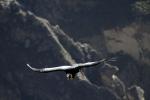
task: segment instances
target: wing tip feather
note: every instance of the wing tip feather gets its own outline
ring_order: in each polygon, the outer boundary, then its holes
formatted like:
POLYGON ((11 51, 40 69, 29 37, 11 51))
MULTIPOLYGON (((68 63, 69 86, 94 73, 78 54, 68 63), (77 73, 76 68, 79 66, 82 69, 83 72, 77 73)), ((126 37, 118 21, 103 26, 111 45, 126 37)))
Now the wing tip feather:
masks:
POLYGON ((31 64, 26 64, 31 70, 36 71, 38 71, 30 65, 31 64))

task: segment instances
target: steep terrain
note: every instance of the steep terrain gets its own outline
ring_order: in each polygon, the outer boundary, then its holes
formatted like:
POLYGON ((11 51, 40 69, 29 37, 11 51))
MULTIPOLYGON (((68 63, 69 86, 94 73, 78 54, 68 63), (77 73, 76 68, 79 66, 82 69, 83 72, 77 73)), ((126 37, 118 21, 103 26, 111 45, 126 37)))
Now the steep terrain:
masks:
MULTIPOLYGON (((78 0, 74 2, 55 0, 39 0, 33 1, 27 0, 18 2, 14 0, 1 0, 0 3, 0 48, 0 62, 1 66, 0 81, 0 99, 5 100, 70 100, 83 100, 81 99, 90 100, 100 100, 98 99, 107 100, 144 100, 144 94, 146 100, 149 100, 150 91, 149 90, 149 70, 150 72, 149 63, 149 23, 138 23, 121 25, 120 21, 127 23, 122 14, 118 13, 123 11, 115 7, 115 3, 112 3, 117 11, 115 14, 120 14, 120 16, 116 15, 115 19, 121 18, 116 24, 114 19, 105 19, 103 23, 91 20, 87 23, 89 19, 97 19, 101 16, 94 17, 98 14, 96 10, 100 3, 98 0, 87 0, 90 2, 81 2, 78 0), (28 63, 38 67, 47 66, 56 66, 64 64, 72 64, 78 62, 83 62, 97 60, 107 56, 113 56, 118 57, 117 62, 111 64, 116 65, 120 68, 119 72, 115 73, 106 70, 106 75, 101 73, 101 68, 92 68, 84 70, 86 77, 90 80, 83 81, 79 80, 67 81, 64 73, 41 74, 33 73, 27 68, 25 64, 28 63), (85 8, 91 8, 87 11, 93 12, 92 17, 88 17, 82 22, 78 16, 83 13, 85 8), (61 28, 65 29, 67 32, 78 33, 78 34, 71 35, 71 33, 67 33, 71 36, 82 41, 87 42, 97 49, 97 51, 89 45, 85 43, 76 42, 66 34, 65 34, 61 28), (106 20, 113 21, 108 26, 109 28, 101 30, 102 27, 106 20), (112 79, 112 76, 108 77, 111 73, 115 75, 115 80, 112 79), (129 97, 125 99, 124 94, 129 97), (71 15, 69 19, 67 14, 71 15), (52 25, 51 23, 61 25, 52 25), (116 27, 118 24, 122 27, 116 27), (74 14, 78 14, 73 18, 74 14), (82 37, 81 37, 82 29, 83 31, 82 37), (93 83, 89 85, 89 81, 93 83), (112 82, 112 86, 108 84, 112 82), (80 27, 80 23, 83 27, 80 27), (98 27, 101 27, 99 30, 98 27)), ((120 2, 116 5, 122 4, 126 4, 125 8, 135 0, 131 1, 126 0, 122 3, 120 2)), ((85 12, 81 18, 89 15, 89 12, 85 12)), ((107 10, 103 4, 102 8, 107 10)), ((129 15, 131 12, 126 11, 129 15)), ((110 2, 106 0, 105 3, 110 2)), ((105 14, 108 14, 106 10, 105 14)), ((109 11, 111 10, 111 5, 109 11)))
POLYGON ((17 2, 8 0, 4 0, 0 2, 1 13, 0 11, 1 18, 0 25, 0 29, 1 33, 0 40, 1 49, 0 50, 1 54, 0 59, 1 68, 0 79, 0 99, 5 100, 50 100, 48 99, 57 100, 79 100, 83 99, 90 100, 92 99, 99 100, 99 98, 107 98, 112 100, 116 100, 116 98, 111 92, 106 89, 100 89, 92 85, 85 81, 67 81, 64 73, 42 74, 33 73, 27 68, 26 63, 29 63, 36 66, 55 66, 63 64, 71 64, 77 62, 75 61, 81 62, 90 61, 101 57, 96 52, 96 51, 86 44, 82 44, 78 42, 75 42, 69 37, 57 26, 53 26, 46 20, 35 15, 17 2))
POLYGON ((68 0, 41 0, 32 1, 30 0, 19 0, 21 4, 25 6, 33 12, 39 16, 41 16, 47 19, 51 22, 55 24, 59 24, 63 29, 68 34, 72 36, 76 39, 79 40, 80 37, 93 36, 93 34, 99 34, 100 30, 104 28, 108 28, 119 25, 123 25, 131 22, 136 17, 131 9, 132 9, 132 4, 134 4, 136 0, 115 0, 117 1, 111 0, 74 0, 76 1, 68 0))

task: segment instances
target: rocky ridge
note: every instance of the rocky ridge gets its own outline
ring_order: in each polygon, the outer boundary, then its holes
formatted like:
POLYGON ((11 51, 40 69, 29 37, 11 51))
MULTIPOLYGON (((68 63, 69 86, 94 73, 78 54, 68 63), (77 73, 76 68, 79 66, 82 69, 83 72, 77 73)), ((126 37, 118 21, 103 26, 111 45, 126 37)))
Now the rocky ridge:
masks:
MULTIPOLYGON (((88 79, 95 84, 90 84, 85 81, 67 81, 62 73, 58 73, 41 75, 34 73, 30 72, 24 64, 29 63, 38 67, 43 65, 52 66, 50 65, 56 66, 62 64, 72 64, 76 62, 82 62, 100 59, 105 56, 101 53, 99 53, 87 44, 83 44, 79 42, 76 42, 63 32, 59 26, 57 25, 54 26, 50 24, 48 20, 37 16, 26 8, 16 1, 12 0, 2 0, 0 3, 0 8, 2 9, 0 12, 1 18, 0 25, 1 37, 0 35, 1 54, 0 58, 1 68, 0 81, 1 87, 0 98, 4 100, 13 100, 11 99, 20 100, 32 99, 39 100, 47 100, 51 99, 56 100, 68 100, 72 99, 74 100, 79 99, 77 100, 84 99, 90 100, 92 99, 97 100, 101 99, 108 100, 114 100, 123 99, 117 94, 112 93, 115 92, 113 87, 107 86, 101 82, 102 80, 96 78, 94 74, 96 74, 99 70, 95 69, 91 70, 85 70, 85 73, 88 79), (100 82, 102 86, 98 86, 100 82)), ((123 53, 118 53, 114 55, 119 56, 119 60, 114 64, 118 66, 121 70, 118 75, 125 83, 125 86, 129 87, 134 84, 140 82, 134 82, 135 79, 139 79, 139 73, 133 75, 133 80, 131 77, 128 83, 124 81, 126 81, 125 73, 127 70, 131 70, 131 72, 136 70, 138 65, 137 66, 133 64, 134 60, 124 65, 130 64, 133 69, 132 71, 130 66, 121 68, 120 66, 123 64, 123 60, 130 58, 133 58, 123 53)), ((143 91, 139 86, 133 86, 128 90, 129 100, 143 100, 143 92, 137 92, 138 91, 143 91), (136 96, 139 99, 135 99, 136 96)))

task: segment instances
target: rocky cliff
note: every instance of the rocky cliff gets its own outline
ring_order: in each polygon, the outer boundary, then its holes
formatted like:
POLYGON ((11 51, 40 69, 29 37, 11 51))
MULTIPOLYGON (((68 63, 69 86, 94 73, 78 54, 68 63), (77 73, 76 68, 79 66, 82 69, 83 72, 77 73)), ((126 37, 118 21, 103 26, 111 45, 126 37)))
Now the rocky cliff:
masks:
POLYGON ((57 66, 63 64, 72 64, 78 62, 83 62, 93 60, 101 57, 99 54, 87 44, 82 44, 78 42, 75 42, 69 37, 60 29, 58 25, 57 26, 53 26, 45 19, 38 17, 17 2, 17 1, 4 0, 0 2, 1 12, 0 11, 1 19, 0 23, 1 37, 0 42, 1 48, 0 52, 1 52, 0 60, 1 66, 0 82, 1 86, 0 93, 0 100, 27 100, 25 99, 34 100, 50 100, 48 99, 57 100, 67 100, 74 99, 72 100, 81 99, 86 99, 88 100, 93 99, 97 100, 100 98, 106 98, 104 97, 111 98, 115 100, 115 96, 110 92, 106 89, 100 89, 96 87, 92 86, 86 81, 67 81, 64 73, 60 73, 46 74, 40 75, 32 72, 27 68, 26 63, 30 63, 37 66, 57 66))
MULTIPOLYGON (((107 100, 144 100, 143 94, 145 93, 146 100, 149 98, 149 94, 150 92, 148 88, 149 84, 149 60, 148 56, 149 52, 149 37, 148 30, 145 31, 145 35, 137 34, 134 29, 139 29, 135 25, 131 25, 129 29, 124 28, 120 29, 111 29, 103 31, 100 36, 101 42, 98 37, 91 41, 93 37, 89 38, 86 35, 86 38, 81 38, 91 43, 93 47, 92 47, 86 43, 82 43, 75 41, 70 37, 61 29, 61 25, 65 25, 58 20, 63 19, 66 23, 65 18, 61 17, 64 13, 62 7, 66 5, 65 7, 71 6, 72 8, 72 3, 66 2, 61 2, 58 0, 48 0, 50 1, 45 0, 40 4, 40 0, 34 1, 20 1, 20 2, 13 0, 0 0, 0 47, 1 45, 0 54, 0 62, 1 66, 0 81, 0 99, 5 100, 60 100, 69 100, 71 99, 76 100, 80 100, 84 99, 89 100, 100 100, 98 99, 107 100), (60 72, 47 74, 39 74, 31 72, 27 67, 25 63, 29 63, 33 65, 38 67, 43 66, 56 66, 64 64, 72 64, 78 62, 83 62, 97 60, 107 56, 114 56, 118 58, 116 62, 110 64, 119 66, 119 72, 113 71, 115 67, 110 67, 109 65, 99 68, 92 68, 84 70, 84 72, 87 78, 83 80, 76 80, 70 81, 66 80, 65 73, 60 72), (62 24, 60 25, 51 25, 55 23, 62 24), (60 14, 60 19, 59 19, 58 15, 60 14), (93 49, 94 46, 97 50, 93 49), (135 37, 134 39, 130 37, 135 37), (60 4, 64 4, 63 6, 60 4), (95 45, 93 44, 98 43, 95 45)), ((94 0, 93 2, 89 0, 89 3, 73 2, 75 9, 77 5, 84 6, 82 7, 88 6, 92 7, 97 4, 98 1, 94 0)))

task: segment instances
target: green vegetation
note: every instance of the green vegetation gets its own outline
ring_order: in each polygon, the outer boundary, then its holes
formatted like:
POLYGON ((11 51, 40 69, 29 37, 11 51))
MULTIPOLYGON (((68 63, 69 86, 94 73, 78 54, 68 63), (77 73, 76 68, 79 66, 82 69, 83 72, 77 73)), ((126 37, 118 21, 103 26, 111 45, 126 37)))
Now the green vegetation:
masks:
POLYGON ((146 15, 150 14, 150 0, 141 0, 137 1, 134 5, 134 9, 137 13, 146 15))

